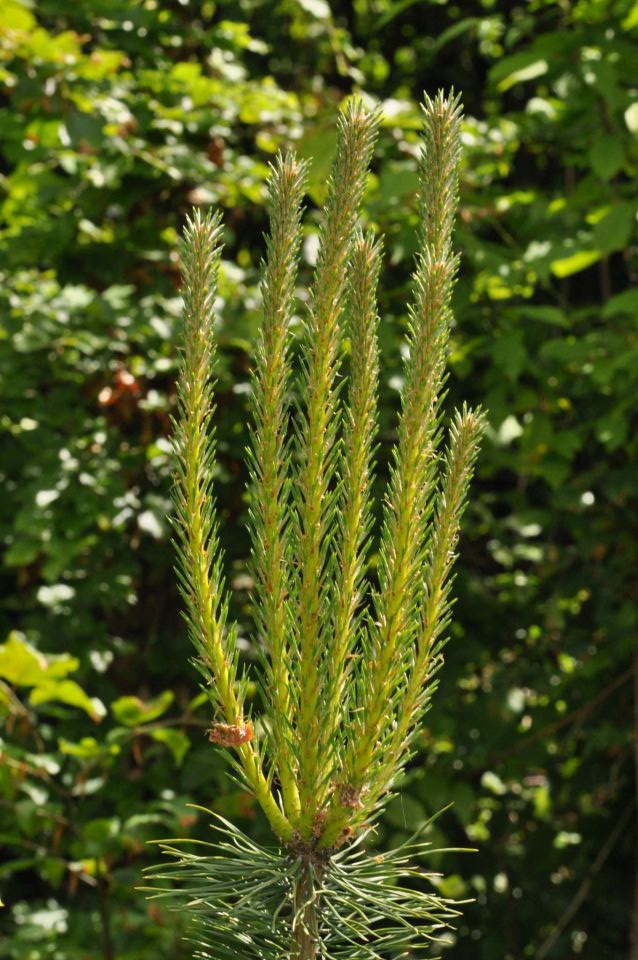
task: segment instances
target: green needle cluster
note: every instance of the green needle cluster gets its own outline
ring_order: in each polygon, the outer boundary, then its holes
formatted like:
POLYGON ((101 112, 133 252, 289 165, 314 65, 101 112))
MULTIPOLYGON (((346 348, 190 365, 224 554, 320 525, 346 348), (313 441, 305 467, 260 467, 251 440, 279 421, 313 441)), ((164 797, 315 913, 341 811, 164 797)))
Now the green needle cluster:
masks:
MULTIPOLYGON (((292 957, 330 956, 330 890, 341 883, 341 849, 358 846, 386 801, 413 748, 414 737, 435 688, 451 607, 451 576, 462 515, 482 429, 482 414, 462 408, 445 432, 442 421, 451 296, 458 262, 452 248, 460 142, 460 100, 440 94, 424 102, 419 197, 419 242, 414 271, 401 407, 379 528, 374 530, 371 496, 375 470, 379 365, 377 293, 382 245, 356 225, 381 116, 354 100, 339 118, 336 153, 323 210, 314 276, 302 309, 302 334, 294 347, 291 329, 293 317, 301 308, 295 297, 306 167, 292 155, 277 157, 269 182, 270 229, 262 271, 263 318, 253 378, 250 448, 250 523, 261 715, 250 716, 245 705, 246 677, 238 664, 235 627, 229 621, 212 485, 215 451, 213 421, 214 303, 221 248, 220 217, 195 213, 185 229, 183 256, 184 334, 175 429, 178 467, 175 488, 175 522, 179 578, 198 667, 213 709, 210 739, 229 751, 233 764, 266 814, 283 855, 265 854, 273 887, 283 898, 271 929, 279 957, 286 942, 292 957), (368 567, 372 545, 379 557, 373 574, 368 567)), ((401 941, 395 916, 390 925, 396 937, 365 923, 343 955, 363 956, 366 936, 378 944, 371 956, 390 954, 401 941)), ((386 866, 376 867, 358 853, 359 885, 384 883, 386 866)), ((197 876, 199 859, 170 849, 188 875, 197 876)), ((255 932, 258 956, 270 956, 262 933, 255 932)), ((419 914, 419 903, 394 891, 399 900, 419 914)), ((428 903, 440 920, 451 908, 428 903)))

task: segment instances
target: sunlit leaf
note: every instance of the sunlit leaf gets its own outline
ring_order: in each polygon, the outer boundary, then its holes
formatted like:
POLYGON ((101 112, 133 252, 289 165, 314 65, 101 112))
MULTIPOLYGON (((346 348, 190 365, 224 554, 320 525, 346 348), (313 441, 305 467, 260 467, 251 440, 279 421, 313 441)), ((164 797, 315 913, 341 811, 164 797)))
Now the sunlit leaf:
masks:
POLYGON ((29 696, 30 702, 35 706, 53 702, 60 703, 81 708, 95 721, 101 720, 106 714, 106 709, 101 701, 95 697, 90 697, 74 680, 51 681, 40 684, 33 688, 29 696))
POLYGON ((582 250, 565 257, 559 258, 551 262, 551 270, 554 275, 560 278, 564 278, 580 272, 588 268, 601 259, 603 255, 600 250, 582 250))
POLYGON ((111 710, 115 719, 120 723, 131 727, 152 721, 160 717, 170 706, 175 698, 172 691, 166 690, 146 702, 135 696, 121 696, 111 704, 111 710))
POLYGON ((190 748, 190 741, 187 735, 183 731, 172 728, 165 728, 154 730, 151 735, 153 739, 166 745, 173 755, 177 765, 180 766, 186 754, 190 748))

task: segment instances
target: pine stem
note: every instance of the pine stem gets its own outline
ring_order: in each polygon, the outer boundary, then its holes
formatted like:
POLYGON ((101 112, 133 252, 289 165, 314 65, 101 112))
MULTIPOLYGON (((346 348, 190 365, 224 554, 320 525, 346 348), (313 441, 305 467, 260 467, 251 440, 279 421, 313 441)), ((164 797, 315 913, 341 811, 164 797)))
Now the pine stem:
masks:
POLYGON ((314 281, 311 289, 305 348, 302 358, 305 369, 304 392, 307 402, 301 436, 299 477, 298 613, 300 680, 297 738, 301 811, 299 828, 304 839, 310 839, 320 799, 326 788, 324 728, 320 721, 320 705, 324 692, 322 660, 331 643, 331 633, 326 631, 326 546, 330 545, 334 527, 335 448, 340 415, 337 381, 339 363, 340 321, 346 293, 346 269, 350 256, 354 231, 378 124, 378 115, 366 113, 359 102, 354 102, 341 119, 337 154, 331 175, 314 281))
POLYGON ((267 239, 268 257, 263 266, 262 290, 263 302, 263 325, 258 346, 253 396, 253 424, 251 460, 252 494, 251 521, 253 540, 252 560, 255 580, 256 620, 266 652, 265 671, 272 726, 273 762, 279 774, 286 813, 294 824, 299 820, 300 806, 291 738, 292 722, 290 660, 288 595, 289 591, 289 524, 290 508, 287 469, 289 465, 286 450, 289 414, 286 396, 290 371, 288 343, 301 234, 300 221, 305 169, 293 156, 278 157, 269 181, 270 211, 270 235, 267 239))
POLYGON ((343 799, 352 798, 363 815, 371 811, 360 798, 374 795, 381 780, 386 743, 403 714, 400 696, 418 632, 419 610, 424 600, 422 570, 426 560, 436 488, 437 447, 440 436, 441 402, 445 379, 445 361, 450 322, 450 301, 457 263, 452 247, 452 231, 457 202, 458 157, 460 145, 460 110, 458 98, 439 95, 433 101, 426 98, 419 198, 421 248, 416 258, 413 301, 410 311, 409 349, 397 442, 384 515, 378 592, 374 595, 374 611, 364 662, 365 678, 339 783, 346 789, 334 792, 320 844, 324 850, 339 839, 342 829, 350 824, 353 811, 343 799))
POLYGON ((247 783, 262 807, 275 833, 284 840, 290 839, 293 828, 280 809, 263 772, 261 759, 252 742, 252 726, 244 717, 244 682, 239 673, 234 627, 227 629, 228 600, 222 573, 222 553, 219 541, 213 492, 214 432, 211 422, 214 406, 212 368, 215 346, 213 331, 217 275, 221 252, 221 222, 219 217, 202 217, 197 210, 185 231, 184 260, 184 345, 181 357, 176 432, 177 471, 174 491, 177 567, 180 589, 185 601, 187 623, 198 657, 196 664, 207 682, 207 691, 217 714, 223 722, 214 723, 212 732, 220 743, 236 748, 239 766, 247 783))
POLYGON ((448 622, 450 605, 449 593, 453 579, 450 574, 456 556, 455 550, 469 485, 484 423, 480 411, 464 410, 457 416, 453 424, 442 484, 439 492, 435 521, 429 547, 425 580, 426 588, 421 613, 421 625, 416 644, 414 662, 405 682, 402 695, 402 708, 387 744, 373 795, 368 798, 369 804, 374 804, 391 786, 393 779, 401 765, 401 756, 406 755, 417 728, 417 723, 431 697, 433 690, 432 679, 442 662, 439 639, 448 622))
POLYGON ((303 858, 301 872, 295 891, 294 901, 295 921, 292 935, 290 956, 292 960, 313 960, 317 957, 319 944, 320 903, 316 890, 316 882, 320 879, 321 873, 311 863, 308 859, 303 858))
POLYGON ((344 485, 340 526, 341 541, 338 546, 340 578, 335 588, 333 645, 328 667, 331 676, 326 711, 325 740, 329 749, 334 744, 336 730, 347 721, 347 696, 344 704, 348 675, 348 660, 355 646, 357 613, 365 591, 363 581, 369 544, 370 520, 370 492, 373 470, 372 461, 376 427, 378 376, 378 361, 376 291, 380 266, 381 246, 370 233, 366 236, 358 231, 354 239, 351 265, 351 291, 349 307, 350 371, 348 402, 349 408, 345 418, 342 474, 344 485))

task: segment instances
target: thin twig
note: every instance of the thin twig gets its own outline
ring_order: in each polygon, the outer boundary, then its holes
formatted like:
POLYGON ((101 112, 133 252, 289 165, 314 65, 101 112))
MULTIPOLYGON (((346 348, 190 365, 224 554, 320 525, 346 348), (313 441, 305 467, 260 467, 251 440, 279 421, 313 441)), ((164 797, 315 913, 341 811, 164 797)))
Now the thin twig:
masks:
POLYGON ((534 743, 545 738, 573 722, 581 720, 596 709, 607 697, 626 682, 632 675, 634 671, 633 665, 615 678, 592 699, 580 707, 561 718, 546 725, 506 749, 492 755, 488 759, 485 764, 486 767, 499 762, 508 757, 525 749, 534 743))

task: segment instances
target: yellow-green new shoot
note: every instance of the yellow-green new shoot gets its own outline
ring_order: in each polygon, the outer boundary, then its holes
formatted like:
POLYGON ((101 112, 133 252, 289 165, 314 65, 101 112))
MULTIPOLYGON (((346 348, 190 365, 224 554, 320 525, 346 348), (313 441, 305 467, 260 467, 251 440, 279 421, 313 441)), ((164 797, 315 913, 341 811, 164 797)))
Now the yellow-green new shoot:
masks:
POLYGON ((254 366, 249 457, 253 595, 260 714, 254 717, 246 706, 246 677, 238 662, 235 626, 229 622, 212 483, 215 456, 213 382, 216 279, 222 250, 220 217, 195 213, 185 229, 183 253, 184 330, 175 425, 176 454, 175 521, 179 579, 197 665, 212 707, 210 739, 224 749, 267 817, 278 842, 275 849, 256 846, 228 823, 220 827, 228 839, 211 855, 166 848, 178 863, 155 876, 181 880, 201 923, 197 935, 202 957, 242 955, 256 958, 377 957, 401 954, 453 915, 448 905, 405 884, 407 852, 369 859, 358 843, 378 815, 412 752, 422 713, 430 706, 451 612, 452 567, 483 423, 481 413, 464 408, 453 416, 446 438, 442 419, 452 291, 458 264, 451 240, 456 209, 461 117, 459 99, 441 94, 424 102, 418 205, 419 230, 408 325, 406 358, 397 433, 377 531, 373 499, 379 370, 377 289, 382 259, 382 244, 357 224, 381 116, 354 100, 339 118, 336 152, 320 226, 317 262, 304 304, 296 300, 305 168, 292 154, 276 158, 269 184, 270 229, 262 271, 262 321, 254 366), (299 346, 292 351, 294 315, 301 316, 299 346), (367 566, 372 542, 378 557, 374 573, 367 566))

